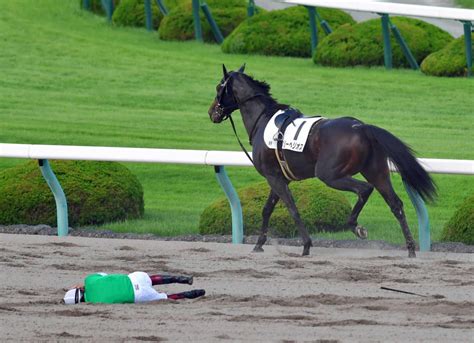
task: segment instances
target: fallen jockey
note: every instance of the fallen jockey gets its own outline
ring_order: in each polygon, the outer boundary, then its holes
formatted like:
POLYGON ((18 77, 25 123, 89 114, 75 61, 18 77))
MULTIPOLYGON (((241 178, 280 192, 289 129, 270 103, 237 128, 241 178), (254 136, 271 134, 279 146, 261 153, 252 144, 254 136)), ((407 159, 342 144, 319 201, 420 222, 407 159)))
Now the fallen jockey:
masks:
POLYGON ((193 299, 205 295, 205 290, 199 289, 173 294, 169 294, 159 292, 152 287, 158 285, 174 283, 178 283, 191 285, 193 282, 193 276, 153 275, 149 275, 144 272, 135 272, 130 274, 109 274, 101 273, 91 274, 86 277, 83 284, 75 285, 72 289, 68 290, 63 299, 65 304, 76 304, 81 302, 92 303, 140 303, 168 299, 176 300, 181 299, 193 299))

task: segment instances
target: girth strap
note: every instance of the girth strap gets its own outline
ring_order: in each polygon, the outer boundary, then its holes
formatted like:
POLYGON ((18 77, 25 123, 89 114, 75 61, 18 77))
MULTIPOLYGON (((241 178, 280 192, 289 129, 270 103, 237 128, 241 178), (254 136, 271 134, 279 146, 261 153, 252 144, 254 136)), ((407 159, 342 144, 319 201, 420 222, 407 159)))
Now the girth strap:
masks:
POLYGON ((290 181, 295 181, 299 180, 294 174, 291 170, 288 164, 285 159, 283 151, 283 144, 284 134, 288 126, 293 123, 294 120, 302 116, 300 112, 292 108, 288 108, 288 109, 274 120, 278 128, 277 139, 277 147, 275 150, 276 157, 283 173, 286 179, 290 181), (280 119, 278 123, 277 122, 278 119, 280 119))
POLYGON ((287 163, 284 157, 282 149, 278 148, 275 151, 276 157, 278 161, 283 174, 284 174, 285 178, 289 180, 290 181, 295 181, 299 180, 292 172, 287 163))

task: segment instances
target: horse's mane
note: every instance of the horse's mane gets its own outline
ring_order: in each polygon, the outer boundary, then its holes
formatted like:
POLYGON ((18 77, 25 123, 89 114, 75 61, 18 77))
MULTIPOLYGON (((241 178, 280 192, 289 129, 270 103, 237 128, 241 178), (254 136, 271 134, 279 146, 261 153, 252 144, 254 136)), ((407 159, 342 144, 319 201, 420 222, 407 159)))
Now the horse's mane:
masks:
POLYGON ((260 81, 255 79, 251 76, 246 74, 243 74, 249 79, 259 88, 260 88, 260 92, 264 93, 264 94, 269 96, 273 98, 270 92, 271 87, 270 86, 267 82, 263 81, 260 81))
POLYGON ((251 81, 253 85, 260 89, 258 91, 268 96, 267 101, 267 105, 269 106, 276 111, 282 109, 286 109, 291 106, 284 104, 282 104, 278 103, 277 99, 274 98, 271 93, 271 88, 269 84, 267 82, 254 79, 252 76, 245 74, 242 73, 245 77, 251 81))

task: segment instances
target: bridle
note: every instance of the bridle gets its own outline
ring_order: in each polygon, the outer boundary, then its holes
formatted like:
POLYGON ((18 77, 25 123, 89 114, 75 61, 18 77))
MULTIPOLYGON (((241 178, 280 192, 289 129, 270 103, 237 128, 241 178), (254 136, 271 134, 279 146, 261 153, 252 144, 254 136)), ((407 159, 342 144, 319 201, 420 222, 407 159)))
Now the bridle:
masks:
POLYGON ((223 121, 227 119, 231 116, 231 113, 240 107, 231 87, 228 87, 232 78, 233 74, 234 73, 230 73, 228 77, 224 81, 221 86, 219 92, 216 97, 217 104, 216 105, 216 111, 219 116, 219 118, 223 121), (222 104, 223 96, 228 93, 229 93, 234 103, 226 106, 222 104))
POLYGON ((234 76, 236 72, 231 72, 221 85, 219 92, 216 97, 216 111, 219 117, 223 121, 231 117, 232 112, 238 109, 242 105, 247 102, 257 97, 264 96, 266 95, 259 92, 239 101, 235 96, 232 87, 229 87, 234 76), (228 105, 222 105, 222 99, 225 94, 229 94, 233 102, 228 105))
MULTIPOLYGON (((231 72, 228 77, 224 80, 218 93, 216 97, 216 111, 222 121, 229 119, 231 123, 234 133, 237 139, 239 144, 244 152, 252 163, 253 165, 253 161, 246 149, 241 142, 237 134, 235 126, 231 113, 240 108, 240 106, 254 98, 266 95, 262 93, 257 93, 252 95, 248 97, 243 100, 238 101, 233 92, 232 87, 228 88, 229 85, 232 78, 235 73, 231 72), (226 93, 230 95, 233 101, 229 106, 222 105, 222 98, 226 93)), ((256 128, 256 126, 259 121, 266 111, 264 109, 259 115, 255 121, 249 134, 249 144, 252 145, 252 141, 251 139, 256 128)))

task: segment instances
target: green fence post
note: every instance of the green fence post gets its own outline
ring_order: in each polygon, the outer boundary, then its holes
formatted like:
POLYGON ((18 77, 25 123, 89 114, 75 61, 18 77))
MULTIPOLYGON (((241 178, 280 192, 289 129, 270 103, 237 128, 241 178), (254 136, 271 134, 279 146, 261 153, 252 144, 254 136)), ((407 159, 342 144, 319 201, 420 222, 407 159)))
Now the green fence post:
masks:
POLYGON ((431 247, 430 228, 429 218, 427 210, 424 202, 420 195, 413 190, 409 185, 403 182, 406 190, 415 208, 417 214, 419 227, 419 243, 420 251, 430 251, 431 247))
POLYGON ((384 61, 386 69, 392 69, 392 53, 390 37, 389 22, 389 15, 387 14, 380 14, 381 16, 382 29, 384 42, 384 61))
POLYGON ((196 40, 201 42, 203 41, 202 34, 202 30, 201 25, 199 12, 200 4, 200 0, 192 0, 193 16, 194 23, 195 37, 196 40))
POLYGON ((106 15, 109 22, 110 20, 111 22, 114 9, 113 1, 111 0, 101 0, 102 5, 106 13, 106 15))
POLYGON ((472 28, 472 23, 468 21, 464 22, 463 21, 464 26, 465 46, 466 60, 467 72, 467 76, 470 77, 472 76, 472 38, 471 34, 472 28))
POLYGON ((209 8, 207 4, 204 1, 201 5, 201 8, 206 17, 207 20, 210 25, 214 35, 215 39, 218 44, 222 44, 222 43, 224 39, 222 34, 218 26, 213 18, 209 8))
POLYGON ((157 5, 159 8, 161 12, 164 16, 167 16, 168 15, 168 11, 165 5, 162 0, 156 0, 157 5))
POLYGON ((419 69, 419 66, 410 49, 406 43, 397 27, 390 21, 389 20, 391 30, 393 33, 395 38, 400 46, 412 69, 417 70, 419 69))
POLYGON ((312 56, 313 56, 316 50, 318 43, 318 34, 316 22, 315 12, 316 12, 314 7, 310 6, 304 6, 307 8, 309 16, 309 25, 311 37, 311 44, 312 56))
POLYGON ((232 243, 237 244, 243 243, 243 223, 242 210, 240 200, 237 193, 233 187, 231 182, 227 175, 223 166, 214 166, 216 176, 218 181, 225 193, 231 207, 232 221, 232 243))
POLYGON ((254 0, 249 0, 247 9, 247 13, 248 17, 252 17, 255 13, 255 4, 254 0))
POLYGON ((152 26, 152 15, 151 0, 144 0, 144 4, 146 28, 148 31, 152 31, 153 27, 152 26))
POLYGON ((91 5, 90 0, 83 0, 82 5, 83 5, 83 9, 88 10, 90 11, 91 9, 91 5))
POLYGON ((325 31, 326 35, 328 35, 332 33, 332 30, 329 24, 323 19, 322 19, 317 10, 316 8, 315 10, 315 14, 318 21, 319 19, 320 24, 324 31, 325 31))
POLYGON ((38 160, 40 168, 42 174, 54 196, 56 204, 57 216, 57 224, 58 236, 68 236, 68 211, 66 197, 60 185, 49 164, 48 160, 44 159, 38 160))

